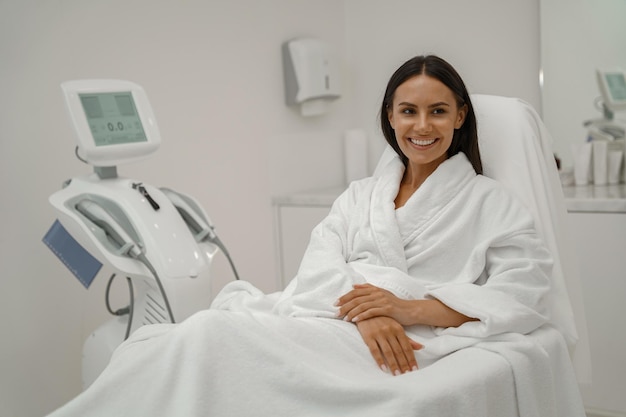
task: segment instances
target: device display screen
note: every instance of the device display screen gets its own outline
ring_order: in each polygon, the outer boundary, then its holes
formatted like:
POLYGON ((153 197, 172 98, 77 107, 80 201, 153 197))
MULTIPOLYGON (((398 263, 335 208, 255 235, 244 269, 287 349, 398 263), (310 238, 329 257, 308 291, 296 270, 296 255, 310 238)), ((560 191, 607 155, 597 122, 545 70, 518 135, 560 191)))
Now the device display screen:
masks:
POLYGON ((616 101, 626 101, 626 80, 623 73, 608 73, 605 77, 611 97, 616 101))
POLYGON ((142 142, 146 142, 147 138, 140 118, 137 112, 134 100, 131 92, 115 92, 109 93, 78 94, 83 108, 96 146, 104 146, 142 142))

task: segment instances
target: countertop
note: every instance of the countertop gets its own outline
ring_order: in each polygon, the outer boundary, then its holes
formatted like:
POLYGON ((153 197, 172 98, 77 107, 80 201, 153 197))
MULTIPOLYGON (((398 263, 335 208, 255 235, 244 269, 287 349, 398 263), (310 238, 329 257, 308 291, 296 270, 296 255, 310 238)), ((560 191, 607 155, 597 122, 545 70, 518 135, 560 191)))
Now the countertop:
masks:
POLYGON ((610 213, 626 213, 626 184, 617 184, 615 185, 608 185, 600 186, 596 185, 576 186, 569 186, 563 187, 566 204, 568 212, 587 212, 610 213))

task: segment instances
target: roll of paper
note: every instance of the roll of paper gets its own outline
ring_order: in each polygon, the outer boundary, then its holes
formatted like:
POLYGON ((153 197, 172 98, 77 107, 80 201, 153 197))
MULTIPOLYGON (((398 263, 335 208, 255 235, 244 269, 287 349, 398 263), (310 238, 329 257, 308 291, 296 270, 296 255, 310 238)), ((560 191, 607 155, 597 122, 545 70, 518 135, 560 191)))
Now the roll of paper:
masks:
POLYGON ((592 156, 592 143, 587 142, 583 144, 572 144, 571 147, 574 160, 574 167, 575 185, 579 186, 584 185, 588 185, 592 174, 591 166, 592 156))
POLYGON ((352 129, 346 131, 344 135, 344 158, 346 183, 348 183, 368 176, 367 162, 368 156, 367 136, 364 130, 360 129, 352 129))
POLYGON ((622 168, 622 162, 624 158, 623 151, 617 150, 610 150, 608 154, 608 184, 618 184, 620 181, 620 175, 622 168))

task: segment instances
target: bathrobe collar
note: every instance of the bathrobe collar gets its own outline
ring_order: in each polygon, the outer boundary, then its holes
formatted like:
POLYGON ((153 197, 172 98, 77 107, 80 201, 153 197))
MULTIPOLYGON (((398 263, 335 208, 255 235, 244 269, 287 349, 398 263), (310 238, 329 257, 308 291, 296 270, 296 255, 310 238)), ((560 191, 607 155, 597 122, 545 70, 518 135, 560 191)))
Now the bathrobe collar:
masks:
POLYGON ((375 241, 383 258, 383 262, 388 266, 394 266, 406 272, 408 268, 404 251, 404 246, 408 240, 415 238, 442 210, 476 175, 475 171, 464 153, 459 153, 445 161, 436 169, 412 195, 401 209, 402 213, 397 213, 395 209, 395 201, 405 168, 399 157, 393 158, 384 169, 377 181, 372 192, 370 217, 375 241), (401 233, 397 220, 390 228, 389 219, 395 218, 399 214, 410 221, 402 221, 404 228, 401 233), (408 224, 413 227, 409 230, 405 230, 408 224), (379 242, 385 242, 384 246, 379 242))

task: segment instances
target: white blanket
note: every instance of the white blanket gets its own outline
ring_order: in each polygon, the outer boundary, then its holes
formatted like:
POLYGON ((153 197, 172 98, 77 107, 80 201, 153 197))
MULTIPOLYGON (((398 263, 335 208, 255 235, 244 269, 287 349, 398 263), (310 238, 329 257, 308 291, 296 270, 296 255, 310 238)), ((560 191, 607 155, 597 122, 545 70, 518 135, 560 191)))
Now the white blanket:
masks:
POLYGON ((560 334, 550 326, 544 299, 549 287, 550 258, 534 231, 530 214, 492 180, 474 175, 464 154, 446 160, 398 212, 392 205, 404 167, 395 159, 381 176, 354 183, 335 203, 328 218, 315 229, 298 275, 284 292, 266 295, 247 282, 232 282, 215 299, 211 309, 197 314, 180 324, 143 327, 117 350, 109 367, 88 390, 53 416, 264 416, 519 416, 585 416, 565 344, 560 334), (361 282, 370 282, 405 298, 434 297, 469 316, 481 319, 455 328, 444 329, 412 325, 406 332, 426 347, 416 353, 420 370, 395 377, 382 372, 376 365, 354 324, 336 318, 335 300, 361 282))

